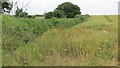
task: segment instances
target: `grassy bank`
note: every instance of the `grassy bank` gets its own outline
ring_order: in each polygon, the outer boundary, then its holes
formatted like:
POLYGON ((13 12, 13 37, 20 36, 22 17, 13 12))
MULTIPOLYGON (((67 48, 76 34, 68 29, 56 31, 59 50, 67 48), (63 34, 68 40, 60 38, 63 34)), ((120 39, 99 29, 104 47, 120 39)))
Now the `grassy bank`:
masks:
POLYGON ((81 66, 85 65, 87 66, 96 65, 94 66, 101 65, 107 65, 112 66, 117 64, 117 58, 118 38, 118 23, 117 16, 92 16, 85 20, 86 21, 82 21, 78 18, 64 19, 65 18, 59 19, 33 19, 17 18, 13 17, 3 16, 3 20, 2 24, 3 30, 3 66, 19 66, 23 65, 34 66, 39 66, 50 65, 48 66, 54 65, 54 66, 58 65, 67 66, 65 65, 72 66, 81 66))

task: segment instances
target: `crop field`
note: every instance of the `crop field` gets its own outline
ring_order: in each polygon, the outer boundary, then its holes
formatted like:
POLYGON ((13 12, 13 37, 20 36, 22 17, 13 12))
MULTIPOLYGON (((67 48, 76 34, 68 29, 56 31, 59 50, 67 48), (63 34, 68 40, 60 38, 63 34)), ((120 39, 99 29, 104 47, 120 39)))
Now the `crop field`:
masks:
POLYGON ((33 19, 23 18, 19 18, 8 16, 3 15, 2 26, 2 43, 2 65, 5 66, 115 66, 119 63, 117 62, 118 54, 118 16, 116 15, 92 15, 82 22, 80 18, 57 18, 49 19, 39 18, 33 19))

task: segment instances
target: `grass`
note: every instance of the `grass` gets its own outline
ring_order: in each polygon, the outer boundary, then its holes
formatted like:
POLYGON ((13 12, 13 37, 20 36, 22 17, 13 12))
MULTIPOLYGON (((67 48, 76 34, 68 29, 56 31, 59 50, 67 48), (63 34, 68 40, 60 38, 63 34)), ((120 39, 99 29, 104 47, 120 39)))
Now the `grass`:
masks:
POLYGON ((57 65, 64 66, 113 66, 117 65, 117 59, 118 51, 117 53, 118 45, 118 23, 117 16, 112 16, 108 15, 110 16, 90 16, 86 21, 82 22, 78 19, 80 18, 62 19, 47 19, 49 20, 41 19, 29 19, 17 18, 13 17, 3 16, 3 60, 2 65, 5 66, 31 66, 59 66, 57 65))

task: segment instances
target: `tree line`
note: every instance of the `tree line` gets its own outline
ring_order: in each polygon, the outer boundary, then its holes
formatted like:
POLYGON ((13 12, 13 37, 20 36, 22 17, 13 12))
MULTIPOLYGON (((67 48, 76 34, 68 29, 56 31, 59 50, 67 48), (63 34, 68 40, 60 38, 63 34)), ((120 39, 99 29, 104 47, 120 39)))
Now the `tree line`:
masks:
POLYGON ((63 17, 68 18, 74 18, 75 16, 76 15, 81 14, 80 9, 78 5, 75 5, 69 2, 64 2, 66 3, 63 3, 59 5, 58 6, 53 12, 51 12, 45 13, 45 18, 49 19, 50 18, 56 17, 57 18, 65 18, 63 17))
MULTIPOLYGON (((49 12, 45 12, 44 15, 45 19, 58 18, 75 18, 77 14, 78 15, 81 15, 81 11, 79 10, 81 10, 79 6, 77 5, 75 5, 70 2, 65 2, 59 5, 58 6, 58 7, 54 9, 54 11, 49 12)), ((6 13, 4 12, 10 13, 11 9, 12 11, 13 3, 11 3, 7 1, 5 2, 1 2, 2 4, 2 8, 0 9, 1 11, 1 13, 6 13)), ((18 8, 15 10, 15 15, 13 16, 18 17, 24 17, 31 18, 35 18, 35 16, 32 16, 28 15, 28 13, 24 11, 23 12, 23 8, 16 7, 18 8)))

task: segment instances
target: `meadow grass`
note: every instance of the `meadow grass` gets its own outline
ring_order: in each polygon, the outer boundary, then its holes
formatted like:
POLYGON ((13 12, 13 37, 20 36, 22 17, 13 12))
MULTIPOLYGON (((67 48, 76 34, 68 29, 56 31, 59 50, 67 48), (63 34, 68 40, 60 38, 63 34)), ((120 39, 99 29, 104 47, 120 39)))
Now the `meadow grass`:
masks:
POLYGON ((66 18, 58 19, 28 19, 3 16, 3 62, 2 66, 21 66, 25 65, 30 66, 59 66, 57 65, 64 66, 113 66, 117 65, 118 45, 118 23, 117 16, 111 16, 90 16, 86 21, 82 22, 78 18, 64 19, 66 18))

